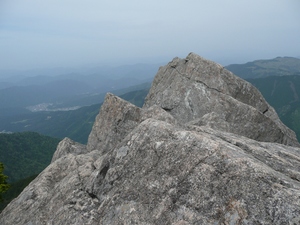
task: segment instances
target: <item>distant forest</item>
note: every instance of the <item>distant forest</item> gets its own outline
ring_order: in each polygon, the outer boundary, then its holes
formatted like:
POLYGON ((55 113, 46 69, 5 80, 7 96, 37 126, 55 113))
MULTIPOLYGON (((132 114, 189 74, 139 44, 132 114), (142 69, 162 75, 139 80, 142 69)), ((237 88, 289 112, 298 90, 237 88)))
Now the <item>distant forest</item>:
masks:
POLYGON ((14 133, 10 134, 0 133, 0 161, 5 165, 4 173, 9 177, 8 180, 11 183, 39 173, 51 162, 52 156, 55 151, 60 139, 50 137, 33 132, 25 132, 21 133, 14 133))

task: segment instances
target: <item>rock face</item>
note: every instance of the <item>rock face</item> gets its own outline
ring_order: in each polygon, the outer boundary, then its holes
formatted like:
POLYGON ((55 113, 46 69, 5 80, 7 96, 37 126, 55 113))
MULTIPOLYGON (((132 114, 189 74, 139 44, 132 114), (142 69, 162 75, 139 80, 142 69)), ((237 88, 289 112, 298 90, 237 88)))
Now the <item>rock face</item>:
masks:
POLYGON ((300 151, 294 133, 282 124, 274 110, 266 102, 258 91, 248 83, 238 78, 218 65, 192 53, 185 59, 175 59, 167 65, 159 69, 143 108, 139 108, 111 94, 107 94, 105 101, 98 115, 86 146, 65 139, 60 143, 51 163, 0 215, 0 224, 20 224, 24 225, 57 224, 65 225, 71 224, 170 224, 175 225, 198 224, 300 224, 300 151))
POLYGON ((188 123, 201 126, 206 125, 215 129, 242 135, 255 140, 281 143, 294 146, 299 146, 294 133, 282 124, 273 108, 265 101, 263 97, 257 89, 249 83, 237 77, 220 65, 202 58, 194 53, 190 53, 185 60, 177 58, 159 70, 153 82, 152 87, 146 99, 145 107, 156 104, 166 110, 178 120, 183 123, 188 123))

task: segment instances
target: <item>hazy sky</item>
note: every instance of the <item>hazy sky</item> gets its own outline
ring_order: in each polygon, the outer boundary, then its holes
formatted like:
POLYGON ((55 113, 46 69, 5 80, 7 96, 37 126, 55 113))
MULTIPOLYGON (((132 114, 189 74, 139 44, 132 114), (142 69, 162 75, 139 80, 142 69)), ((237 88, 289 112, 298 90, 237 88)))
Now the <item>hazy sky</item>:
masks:
POLYGON ((242 63, 256 59, 271 58, 278 56, 300 56, 300 0, 294 0, 171 0, 153 0, 149 1, 133 0, 121 1, 103 0, 0 0, 0 69, 9 69, 54 67, 61 66, 66 67, 83 65, 93 63, 108 63, 125 64, 163 62, 167 62, 176 56, 184 57, 190 52, 194 52, 204 57, 218 62, 224 65, 231 63, 242 63))

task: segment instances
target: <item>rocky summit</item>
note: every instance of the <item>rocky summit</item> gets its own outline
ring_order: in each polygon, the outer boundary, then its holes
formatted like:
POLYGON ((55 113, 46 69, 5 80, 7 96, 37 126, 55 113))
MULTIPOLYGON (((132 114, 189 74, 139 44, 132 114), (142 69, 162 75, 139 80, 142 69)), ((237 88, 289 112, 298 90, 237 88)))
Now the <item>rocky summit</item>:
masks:
POLYGON ((50 165, 15 199, 4 209, 0 216, 0 224, 29 225, 53 224, 57 225, 90 224, 116 225, 123 224, 139 224, 143 225, 158 224, 183 225, 194 224, 231 225, 245 224, 300 225, 300 149, 294 133, 281 122, 273 108, 267 103, 255 87, 215 63, 202 58, 192 52, 184 59, 174 58, 168 65, 159 68, 143 107, 139 108, 111 94, 107 95, 94 124, 86 147, 67 138, 60 143, 50 165))

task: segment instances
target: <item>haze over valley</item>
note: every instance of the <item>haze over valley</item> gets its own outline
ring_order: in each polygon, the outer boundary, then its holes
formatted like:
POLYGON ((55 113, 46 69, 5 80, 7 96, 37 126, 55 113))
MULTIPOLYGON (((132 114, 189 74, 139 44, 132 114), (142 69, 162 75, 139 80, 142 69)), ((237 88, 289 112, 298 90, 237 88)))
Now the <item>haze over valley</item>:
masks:
MULTIPOLYGON (((260 92, 249 83, 236 76, 219 64, 205 59, 191 52, 185 59, 176 57, 169 63, 159 69, 150 88, 126 93, 120 98, 112 94, 107 94, 96 119, 91 109, 95 107, 99 109, 99 105, 86 106, 79 109, 61 112, 68 113, 66 119, 70 124, 65 124, 57 130, 84 134, 83 129, 75 129, 71 125, 77 120, 69 112, 81 112, 83 116, 80 120, 83 125, 94 117, 94 125, 90 131, 86 146, 65 137, 59 144, 53 155, 50 165, 37 176, 33 175, 12 187, 28 185, 0 214, 0 222, 4 224, 23 224, 29 221, 33 224, 52 221, 58 224, 119 224, 132 221, 139 223, 146 221, 151 224, 177 223, 179 217, 179 223, 191 224, 227 221, 234 224, 238 221, 250 223, 281 224, 285 221, 299 223, 299 202, 295 196, 300 196, 299 173, 299 144, 295 133, 281 122, 276 112, 264 99, 260 92), (266 217, 270 209, 276 213, 266 217), (128 99, 142 109, 123 99, 128 99), (133 211, 127 213, 128 205, 133 211)), ((298 72, 291 68, 290 73, 283 76, 264 76, 248 80, 264 91, 270 102, 282 91, 287 94, 275 105, 278 110, 289 111, 294 103, 299 105, 298 72)), ((13 146, 26 152, 25 156, 34 149, 30 140, 37 139, 36 133, 31 133, 23 140, 24 146, 20 145, 13 146)), ((23 133, 1 134, 6 140, 7 146, 2 151, 12 146, 10 137, 21 138, 23 133)), ((255 73, 266 74, 270 67, 264 68, 259 64, 252 62, 251 67, 255 73)), ((278 67, 278 58, 263 61, 279 70, 282 65, 278 67)), ((18 164, 22 164, 38 154, 43 155, 43 151, 39 151, 28 158, 20 158, 18 164)), ((6 192, 5 201, 10 202, 16 195, 6 192)), ((249 69, 249 63, 238 67, 240 71, 249 69)), ((43 113, 55 113, 59 112, 31 112, 31 115, 43 113)), ((292 118, 298 117, 297 110, 292 112, 292 118)), ((47 119, 54 125, 52 116, 48 114, 47 119)), ((42 143, 50 143, 50 139, 41 139, 42 143)), ((11 168, 10 160, 2 159, 11 168)), ((18 170, 14 170, 14 178, 18 175, 18 170)), ((34 167, 26 170, 31 174, 34 167)), ((19 123, 27 123, 25 118, 19 123)), ((15 153, 14 149, 6 153, 15 153)), ((288 71, 286 64, 283 71, 288 71)))
POLYGON ((0 216, 0 225, 19 224, 126 224, 241 224, 300 224, 299 201, 300 191, 300 44, 300 4, 299 0, 279 1, 217 1, 142 1, 132 0, 121 2, 107 1, 43 0, 2 0, 0 4, 0 216))
MULTIPOLYGON (((8 81, 10 87, 2 87, 0 90, 0 131, 5 132, 12 132, 33 131, 59 138, 69 137, 78 142, 85 143, 100 106, 107 92, 112 92, 141 107, 151 85, 152 80, 159 68, 160 64, 137 64, 124 66, 99 68, 90 69, 87 73, 93 71, 93 74, 81 74, 74 71, 72 73, 59 75, 48 76, 37 75, 33 76, 4 78, 1 82, 8 81)), ((297 135, 300 136, 300 127, 296 126, 296 114, 298 107, 300 92, 299 87, 300 59, 291 57, 277 57, 273 59, 258 60, 241 64, 232 64, 225 67, 231 71, 254 84, 264 95, 267 100, 276 110, 279 115, 290 128, 296 131, 297 135)))

